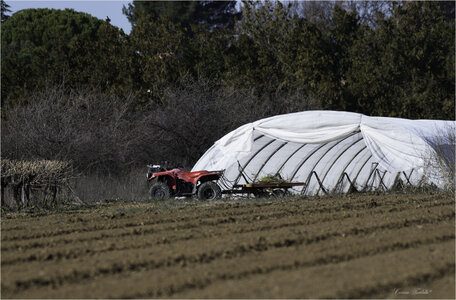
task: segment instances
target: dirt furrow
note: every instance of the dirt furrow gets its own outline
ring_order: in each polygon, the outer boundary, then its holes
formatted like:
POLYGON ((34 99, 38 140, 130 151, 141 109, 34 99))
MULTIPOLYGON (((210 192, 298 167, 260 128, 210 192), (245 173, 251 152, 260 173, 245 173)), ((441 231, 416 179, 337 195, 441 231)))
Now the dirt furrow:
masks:
MULTIPOLYGON (((112 251, 131 250, 152 247, 163 244, 170 244, 180 241, 219 237, 228 234, 236 234, 254 232, 259 233, 282 228, 290 228, 314 224, 339 221, 345 219, 355 220, 360 217, 358 212, 340 212, 335 214, 329 214, 306 216, 301 215, 278 219, 259 219, 255 217, 244 220, 234 219, 228 223, 216 224, 203 222, 200 226, 193 224, 160 228, 156 226, 145 226, 138 230, 123 230, 118 233, 114 230, 103 232, 99 235, 82 239, 66 239, 63 245, 55 241, 45 244, 32 244, 40 249, 18 248, 13 251, 3 251, 1 264, 4 266, 35 261, 43 261, 79 258, 83 256, 112 251)), ((369 210, 368 215, 385 213, 381 210, 369 210)))
POLYGON ((365 298, 380 299, 409 299, 413 297, 413 299, 455 299, 455 270, 454 265, 450 265, 450 268, 446 270, 442 270, 433 274, 428 274, 423 278, 410 278, 404 282, 398 282, 392 287, 381 289, 373 289, 372 291, 366 290, 357 295, 366 295, 365 298))
MULTIPOLYGON (((416 285, 424 282, 451 277, 451 275, 454 275, 455 269, 454 262, 448 262, 446 265, 440 266, 430 271, 417 274, 411 274, 405 278, 401 278, 395 281, 391 281, 384 284, 374 286, 364 287, 347 291, 341 291, 338 293, 338 297, 343 298, 357 299, 364 298, 368 298, 372 297, 379 292, 391 290, 396 290, 396 294, 401 291, 400 287, 404 285, 416 285)), ((419 288, 423 291, 423 295, 429 295, 427 298, 437 299, 431 295, 432 291, 425 288, 419 288), (425 293, 424 290, 428 290, 425 293)), ((454 290, 455 286, 453 281, 452 285, 445 286, 448 290, 454 294, 454 290)))
POLYGON ((381 253, 374 256, 362 257, 327 265, 320 265, 292 270, 278 270, 271 273, 259 274, 246 278, 224 280, 200 289, 196 288, 173 294, 173 297, 182 298, 244 298, 248 297, 263 298, 348 298, 367 295, 378 289, 389 289, 403 282, 415 280, 419 281, 425 278, 450 273, 454 268, 454 239, 440 244, 427 244, 417 248, 406 249, 393 252, 381 253))
MULTIPOLYGON (((168 226, 160 226, 164 224, 149 223, 141 221, 135 224, 128 223, 124 226, 118 225, 108 229, 91 230, 75 231, 69 233, 60 239, 56 238, 62 236, 59 234, 28 239, 17 241, 14 239, 5 241, 2 235, 2 251, 4 252, 13 250, 21 252, 27 249, 46 247, 54 247, 60 244, 72 244, 80 242, 84 243, 95 240, 103 239, 124 237, 129 235, 142 234, 157 233, 164 230, 178 230, 211 226, 229 223, 239 223, 270 219, 275 220, 283 218, 289 218, 290 214, 280 212, 278 213, 265 213, 233 215, 231 214, 227 217, 207 219, 196 217, 186 223, 182 224, 178 222, 168 226), (69 239, 67 235, 71 236, 69 239)), ((357 208, 347 213, 345 210, 339 210, 334 214, 334 218, 338 218, 337 213, 344 214, 343 218, 362 215, 364 213, 370 213, 374 212, 380 214, 387 212, 391 212, 391 208, 379 206, 375 206, 370 208, 362 209, 357 208)), ((453 202, 432 202, 425 204, 421 204, 418 209, 422 209, 449 205, 453 205, 453 202)), ((305 216, 317 216, 317 214, 309 214, 299 211, 294 211, 293 215, 298 217, 305 216)), ((400 207, 394 210, 395 212, 404 211, 409 209, 413 210, 417 208, 413 207, 400 207)), ((320 212, 322 220, 325 221, 325 215, 331 212, 320 212)))
MULTIPOLYGON (((168 209, 164 209, 155 203, 144 204, 136 211, 131 212, 122 205, 110 207, 108 205, 109 210, 100 210, 100 212, 89 210, 81 211, 77 214, 57 214, 51 213, 42 217, 32 219, 28 216, 22 220, 25 225, 18 225, 18 220, 6 218, 2 219, 2 231, 6 232, 13 231, 21 231, 25 230, 29 231, 39 225, 46 225, 51 228, 64 222, 71 226, 77 225, 79 223, 91 223, 96 224, 114 219, 113 223, 137 221, 137 219, 143 219, 144 222, 152 218, 157 224, 164 223, 174 223, 177 221, 186 221, 192 218, 193 215, 198 215, 202 218, 207 217, 224 217, 229 216, 230 212, 240 215, 245 214, 251 214, 259 210, 266 213, 270 207, 272 211, 277 211, 282 206, 280 202, 270 202, 250 204, 230 203, 217 202, 218 204, 213 203, 209 206, 199 202, 197 206, 188 206, 183 209, 179 207, 173 207, 168 209), (182 218, 178 217, 182 214, 182 218)), ((165 202, 158 203, 166 206, 165 202)))
POLYGON ((392 290, 421 287, 434 289, 433 298, 454 298, 454 244, 455 232, 454 195, 446 194, 423 195, 407 194, 348 194, 350 195, 307 198, 261 199, 233 199, 228 202, 220 201, 206 202, 173 200, 153 203, 112 203, 74 209, 69 207, 59 211, 13 212, 2 213, 1 291, 4 298, 188 298, 215 297, 272 298, 276 297, 299 298, 317 297, 330 298, 362 297, 391 298, 392 290))
POLYGON ((267 238, 252 233, 232 236, 227 235, 221 239, 191 240, 173 245, 167 245, 134 251, 112 251, 109 256, 97 255, 91 256, 85 260, 83 266, 80 259, 62 261, 70 267, 63 269, 61 265, 54 262, 32 262, 23 267, 19 266, 5 266, 1 270, 9 273, 8 278, 2 282, 2 286, 22 286, 55 284, 68 281, 72 282, 85 278, 105 274, 122 272, 126 270, 134 270, 155 269, 189 262, 196 263, 206 263, 222 257, 230 256, 234 257, 252 252, 262 252, 272 248, 279 248, 317 243, 341 235, 364 235, 381 230, 399 228, 435 221, 437 222, 454 219, 454 213, 434 211, 435 215, 430 218, 426 213, 419 216, 411 216, 405 222, 402 218, 393 223, 389 217, 385 220, 373 219, 360 220, 354 224, 339 222, 324 225, 320 224, 313 226, 304 226, 298 230, 291 231, 287 230, 280 230, 268 232, 267 238), (36 269, 44 272, 44 274, 30 274, 30 269, 36 269), (358 223, 365 224, 361 227, 358 223))
MULTIPOLYGON (((128 227, 137 227, 147 225, 153 225, 173 223, 188 222, 194 220, 196 216, 187 216, 179 217, 179 215, 166 219, 155 218, 156 214, 152 212, 149 214, 144 214, 141 216, 136 216, 133 220, 127 219, 119 220, 119 216, 125 215, 125 213, 121 213, 105 216, 102 220, 96 221, 90 220, 90 224, 86 224, 89 217, 77 217, 69 222, 71 224, 61 222, 54 224, 49 229, 45 227, 35 231, 24 230, 23 230, 16 234, 10 234, 7 232, 2 235, 2 242, 6 242, 19 240, 23 241, 26 240, 42 238, 63 236, 82 232, 87 233, 105 230, 110 230, 128 227), (26 231, 26 234, 22 233, 26 231)), ((220 218, 229 218, 229 213, 219 216, 208 213, 207 215, 201 214, 200 217, 202 219, 207 218, 211 219, 220 218)), ((255 214, 253 210, 249 211, 241 212, 240 215, 248 215, 255 214)))
MULTIPOLYGON (((132 214, 116 211, 100 216, 95 216, 91 213, 87 215, 60 217, 53 216, 49 219, 40 220, 36 220, 36 223, 30 223, 27 228, 10 231, 8 229, 8 220, 2 222, 2 242, 60 236, 80 232, 87 232, 138 226, 171 223, 187 222, 197 217, 200 219, 217 217, 226 218, 233 216, 261 214, 267 214, 270 212, 276 216, 293 214, 310 213, 319 213, 332 212, 346 210, 364 210, 379 206, 384 207, 393 205, 390 209, 395 210, 399 209, 404 205, 411 208, 410 201, 404 200, 390 200, 381 202, 372 200, 365 202, 356 200, 355 201, 349 200, 343 202, 339 201, 334 202, 328 201, 314 201, 309 204, 306 200, 296 203, 290 202, 287 207, 281 203, 272 203, 264 208, 264 205, 251 204, 251 206, 230 204, 219 204, 227 209, 217 209, 215 213, 208 208, 204 209, 200 211, 195 208, 190 208, 182 212, 175 209, 171 211, 161 212, 152 210, 142 213, 132 214), (23 231, 27 231, 24 235, 23 231)), ((453 201, 432 198, 424 198, 419 201, 414 201, 419 205, 429 203, 434 206, 445 205, 453 201)))
POLYGON ((103 276, 64 282, 62 286, 58 285, 52 286, 51 282, 48 286, 32 285, 28 291, 23 286, 15 291, 6 289, 10 293, 14 293, 21 297, 29 297, 35 295, 42 295, 46 297, 75 297, 88 298, 99 297, 142 298, 167 297, 190 291, 203 289, 215 284, 229 280, 240 280, 261 274, 265 275, 279 271, 288 271, 315 266, 345 262, 362 257, 367 257, 389 252, 421 246, 454 239, 454 229, 449 225, 433 227, 424 227, 419 230, 407 227, 396 230, 387 230, 367 237, 371 242, 366 244, 366 236, 360 235, 339 236, 319 243, 278 248, 272 247, 264 251, 257 251, 235 256, 227 254, 220 259, 214 260, 204 263, 186 261, 182 263, 152 270, 132 270, 126 269, 118 273, 107 273, 103 276), (122 288, 126 285, 130 287, 129 292, 122 288))

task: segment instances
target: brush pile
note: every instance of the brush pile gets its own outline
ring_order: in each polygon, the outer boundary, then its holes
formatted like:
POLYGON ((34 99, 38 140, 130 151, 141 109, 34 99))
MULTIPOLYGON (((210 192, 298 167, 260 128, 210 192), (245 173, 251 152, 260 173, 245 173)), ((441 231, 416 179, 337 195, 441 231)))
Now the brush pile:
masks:
POLYGON ((24 161, 3 159, 1 162, 1 177, 2 181, 15 182, 22 181, 24 184, 36 186, 52 184, 60 184, 67 183, 72 173, 71 165, 67 162, 62 161, 46 160, 24 161))
POLYGON ((14 200, 18 206, 28 205, 32 202, 39 202, 47 205, 49 201, 54 202, 61 191, 69 188, 69 181, 72 176, 73 171, 70 163, 65 161, 43 160, 26 161, 2 159, 1 164, 2 205, 5 205, 5 191, 10 191, 14 200))

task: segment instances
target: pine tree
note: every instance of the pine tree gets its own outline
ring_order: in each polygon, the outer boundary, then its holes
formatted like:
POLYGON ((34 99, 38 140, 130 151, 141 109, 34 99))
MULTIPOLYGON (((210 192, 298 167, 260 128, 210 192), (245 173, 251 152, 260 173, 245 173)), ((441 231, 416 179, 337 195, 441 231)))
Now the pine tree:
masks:
POLYGON ((10 16, 5 13, 11 12, 10 7, 5 1, 1 0, 1 23, 4 23, 10 16))
POLYGON ((123 8, 123 12, 133 26, 136 26, 140 12, 148 14, 155 18, 162 17, 166 17, 174 23, 178 23, 186 27, 190 27, 190 25, 202 25, 210 29, 219 28, 233 28, 234 24, 234 19, 237 15, 235 11, 236 1, 134 1, 123 8))

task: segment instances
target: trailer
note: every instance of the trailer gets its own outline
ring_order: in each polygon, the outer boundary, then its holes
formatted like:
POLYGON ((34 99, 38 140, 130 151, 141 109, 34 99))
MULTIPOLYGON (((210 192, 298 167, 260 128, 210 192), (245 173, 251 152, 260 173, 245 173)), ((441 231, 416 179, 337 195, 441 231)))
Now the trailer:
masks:
POLYGON ((258 183, 237 184, 233 185, 232 189, 222 191, 223 194, 252 194, 256 197, 282 197, 291 193, 287 190, 296 186, 304 186, 307 184, 303 182, 256 182, 258 183))

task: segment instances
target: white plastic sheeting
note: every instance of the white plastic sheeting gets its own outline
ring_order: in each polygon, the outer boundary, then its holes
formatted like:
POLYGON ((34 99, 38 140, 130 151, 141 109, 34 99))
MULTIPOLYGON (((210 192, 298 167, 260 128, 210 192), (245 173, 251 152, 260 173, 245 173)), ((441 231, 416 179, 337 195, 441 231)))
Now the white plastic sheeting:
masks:
POLYGON ((433 148, 445 142, 445 136, 456 127, 454 121, 422 120, 411 120, 395 118, 371 117, 356 113, 329 111, 307 111, 303 112, 275 116, 244 125, 229 133, 216 142, 200 159, 192 170, 225 170, 225 180, 223 188, 228 189, 233 185, 253 182, 265 176, 279 175, 284 179, 295 182, 306 182, 305 187, 294 191, 306 194, 319 194, 329 192, 347 192, 352 186, 358 190, 388 189, 399 182, 415 185, 423 182, 425 171, 435 174, 425 179, 439 186, 443 183, 438 178, 438 170, 429 170, 429 158, 435 156, 433 148))

